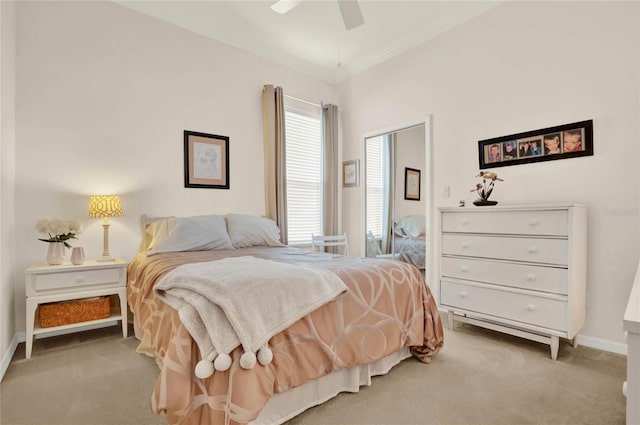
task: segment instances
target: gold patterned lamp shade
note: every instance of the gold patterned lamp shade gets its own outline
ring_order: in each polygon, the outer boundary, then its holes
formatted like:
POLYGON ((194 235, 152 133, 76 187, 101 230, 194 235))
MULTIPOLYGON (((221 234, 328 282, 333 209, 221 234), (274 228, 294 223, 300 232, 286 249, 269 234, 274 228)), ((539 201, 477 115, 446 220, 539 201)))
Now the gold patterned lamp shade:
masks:
POLYGON ((109 223, 108 218, 111 217, 123 216, 123 211, 119 195, 91 195, 89 201, 89 218, 104 218, 102 226, 103 226, 103 255, 97 258, 97 261, 113 261, 116 259, 109 254, 109 244, 108 235, 109 223))
POLYGON ((119 195, 91 195, 89 201, 89 217, 93 218, 104 217, 110 217, 123 216, 123 212, 119 195))

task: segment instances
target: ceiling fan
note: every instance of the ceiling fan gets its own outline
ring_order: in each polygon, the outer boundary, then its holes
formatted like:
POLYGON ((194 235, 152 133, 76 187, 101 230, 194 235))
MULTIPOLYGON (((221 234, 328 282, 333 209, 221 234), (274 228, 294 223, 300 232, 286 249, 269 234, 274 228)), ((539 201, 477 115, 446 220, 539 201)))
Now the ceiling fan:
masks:
MULTIPOLYGON (((337 0, 345 27, 348 30, 355 28, 363 24, 364 20, 357 0, 337 0)), ((278 0, 271 7, 271 9, 278 13, 283 14, 288 12, 304 0, 278 0)))

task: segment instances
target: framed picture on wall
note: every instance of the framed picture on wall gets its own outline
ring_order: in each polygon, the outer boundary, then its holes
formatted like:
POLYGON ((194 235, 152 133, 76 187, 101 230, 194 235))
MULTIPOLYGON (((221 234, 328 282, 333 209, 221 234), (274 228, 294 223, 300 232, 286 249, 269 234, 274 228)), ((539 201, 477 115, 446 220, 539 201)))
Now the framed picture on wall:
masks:
POLYGON ((352 160, 348 161, 343 161, 343 187, 355 187, 359 186, 359 160, 352 160))
POLYGON ((593 155, 593 120, 572 123, 485 140, 478 141, 479 168, 483 169, 536 162, 570 158, 593 155))
POLYGON ((413 200, 420 201, 420 170, 405 167, 405 183, 404 200, 413 200))
POLYGON ((184 186, 187 188, 206 188, 229 189, 229 137, 184 130, 184 186))

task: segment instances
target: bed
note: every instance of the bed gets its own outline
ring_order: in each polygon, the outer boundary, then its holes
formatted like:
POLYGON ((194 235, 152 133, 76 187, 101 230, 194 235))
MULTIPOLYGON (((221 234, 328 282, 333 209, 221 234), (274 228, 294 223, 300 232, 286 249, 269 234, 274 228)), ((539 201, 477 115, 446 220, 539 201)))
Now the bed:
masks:
POLYGON ((400 235, 396 234, 394 237, 394 248, 395 258, 399 260, 413 265, 421 270, 425 270, 426 266, 426 239, 425 234, 416 236, 404 235, 400 235))
POLYGON ((394 224, 393 233, 393 246, 394 258, 411 264, 421 270, 425 270, 426 264, 426 218, 424 214, 408 215, 400 217, 394 224))
POLYGON ((324 402, 342 391, 358 391, 358 387, 370 383, 371 376, 387 373, 395 364, 412 355, 427 364, 443 345, 442 324, 433 298, 418 269, 407 263, 310 252, 279 244, 277 225, 266 218, 241 215, 216 216, 216 226, 181 228, 175 222, 193 221, 193 218, 154 220, 143 217, 143 226, 147 231, 142 251, 130 262, 128 269, 128 303, 133 316, 136 335, 140 341, 138 352, 155 357, 161 372, 150 400, 153 413, 162 414, 170 424, 279 424, 310 407, 324 402), (232 363, 228 371, 216 371, 208 379, 197 378, 193 370, 201 358, 198 347, 175 310, 160 300, 153 288, 171 271, 185 264, 204 263, 236 257, 248 257, 330 271, 338 276, 348 288, 346 292, 303 317, 268 341, 274 357, 271 363, 247 369, 240 367, 241 346, 231 352, 232 363), (225 222, 228 240, 189 242, 189 238, 202 239, 204 233, 225 233, 219 221, 225 222), (155 226, 173 220, 173 225, 155 226), (181 237, 171 241, 178 232, 181 237))

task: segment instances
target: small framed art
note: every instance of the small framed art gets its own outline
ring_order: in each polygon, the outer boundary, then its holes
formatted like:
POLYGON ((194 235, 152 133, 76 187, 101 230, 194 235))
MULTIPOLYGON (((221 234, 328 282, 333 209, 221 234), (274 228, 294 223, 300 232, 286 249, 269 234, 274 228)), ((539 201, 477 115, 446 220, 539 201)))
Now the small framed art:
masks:
POLYGON ((405 187, 404 200, 420 200, 420 175, 421 171, 417 169, 405 168, 405 187))
POLYGON ((343 161, 343 187, 355 187, 359 186, 359 160, 352 160, 348 161, 343 161))
POLYGON ((478 141, 479 168, 482 169, 536 162, 570 158, 593 155, 593 120, 587 120, 553 127, 478 141))
POLYGON ((229 137, 184 130, 184 186, 187 188, 206 188, 229 189, 229 137))

